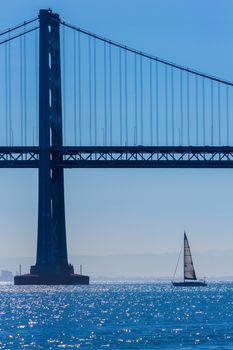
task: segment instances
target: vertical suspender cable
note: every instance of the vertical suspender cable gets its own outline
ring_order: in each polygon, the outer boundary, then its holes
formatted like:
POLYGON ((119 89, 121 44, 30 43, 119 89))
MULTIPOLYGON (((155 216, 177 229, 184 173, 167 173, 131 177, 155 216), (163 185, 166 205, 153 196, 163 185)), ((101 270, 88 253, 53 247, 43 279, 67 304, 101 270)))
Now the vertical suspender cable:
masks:
POLYGON ((229 88, 227 84, 226 87, 226 121, 227 131, 226 129, 227 133, 227 144, 229 147, 229 88))
POLYGON ((165 141, 167 147, 168 144, 168 104, 167 83, 167 66, 165 63, 165 141))
POLYGON ((94 141, 96 147, 97 145, 97 106, 96 89, 96 40, 94 37, 94 43, 93 41, 94 49, 94 141))
POLYGON ((109 106, 110 126, 110 144, 112 147, 112 60, 111 47, 111 43, 109 46, 109 106))
POLYGON ((135 121, 134 138, 134 145, 137 145, 137 101, 138 97, 137 88, 137 54, 134 54, 134 82, 135 84, 134 89, 135 99, 134 103, 135 107, 135 121))
POLYGON ((92 144, 92 74, 91 76, 92 72, 91 65, 92 61, 91 50, 91 38, 89 35, 88 39, 89 55, 89 141, 90 147, 92 144))
POLYGON ((38 141, 39 129, 38 124, 39 126, 39 118, 38 101, 38 33, 36 29, 35 34, 35 92, 36 96, 35 97, 36 107, 36 111, 35 115, 36 119, 35 123, 36 127, 35 133, 36 131, 36 136, 35 141, 36 145, 38 145, 38 141))
POLYGON ((196 93, 196 144, 198 147, 199 143, 199 119, 198 114, 199 108, 198 91, 198 77, 196 74, 195 81, 195 85, 196 89, 194 90, 196 90, 195 95, 196 93))
POLYGON ((174 146, 175 135, 174 134, 175 129, 174 122, 174 80, 173 71, 173 67, 171 67, 171 106, 172 122, 172 145, 174 146))
POLYGON ((211 80, 211 144, 213 147, 214 143, 214 117, 213 102, 213 80, 211 80))
POLYGON ((66 54, 65 43, 65 26, 63 26, 63 122, 64 120, 63 134, 64 144, 66 144, 66 57, 65 52, 66 54))
POLYGON ((74 53, 73 60, 73 68, 74 72, 73 77, 73 89, 74 97, 73 95, 74 103, 74 141, 75 147, 77 144, 77 94, 76 81, 77 77, 76 60, 76 31, 73 31, 73 55, 74 53))
POLYGON ((79 141, 80 147, 82 144, 82 108, 81 91, 81 47, 80 32, 78 32, 78 91, 79 89, 78 93, 79 99, 78 97, 79 109, 78 107, 79 113, 79 141))
POLYGON ((151 147, 153 144, 153 113, 152 96, 152 60, 150 60, 150 135, 151 147))
POLYGON ((202 99, 203 115, 203 145, 204 147, 206 142, 205 131, 205 80, 203 76, 202 79, 202 99))
POLYGON ((9 146, 8 137, 8 102, 8 43, 6 43, 5 46, 5 131, 6 145, 9 146))
POLYGON ((181 120, 180 121, 181 125, 180 138, 180 145, 183 145, 183 72, 184 71, 180 70, 180 116, 181 120))
MULTIPOLYGON (((9 145, 12 146, 13 146, 13 138, 12 123, 11 102, 11 41, 9 41, 8 46, 8 68, 9 86, 9 100, 8 98, 9 104, 9 145)), ((10 38, 10 33, 9 36, 10 38)))
POLYGON ((122 118, 122 65, 121 52, 121 48, 119 48, 119 100, 120 118, 120 145, 122 146, 123 140, 122 123, 123 125, 122 118))
MULTIPOLYGON (((23 53, 24 71, 24 144, 26 147, 27 143, 27 68, 26 51, 26 35, 24 34, 24 38, 23 53)), ((26 27, 26 26, 24 26, 24 31, 25 33, 26 27)))
POLYGON ((120 144, 122 147, 122 140, 123 136, 122 131, 122 76, 121 59, 121 48, 119 48, 119 84, 120 104, 119 109, 120 107, 120 144))
POLYGON ((141 108, 141 145, 143 145, 143 138, 144 134, 143 125, 143 69, 142 56, 140 56, 140 92, 141 108))
POLYGON ((190 111, 189 94, 189 72, 187 72, 187 141, 189 147, 190 144, 190 111))
POLYGON ((20 121, 21 139, 21 146, 23 146, 24 135, 23 131, 24 117, 23 100, 23 54, 22 41, 22 37, 20 37, 20 88, 19 86, 20 92, 20 121))
POLYGON ((218 121, 219 137, 219 147, 221 144, 221 99, 220 88, 220 84, 218 81, 218 121))
POLYGON ((128 145, 128 84, 127 61, 127 50, 125 50, 125 145, 128 145))
POLYGON ((159 145, 159 103, 158 86, 158 61, 156 61, 156 141, 158 147, 159 145))
POLYGON ((106 42, 104 42, 104 108, 105 124, 104 131, 105 137, 104 136, 105 143, 105 147, 107 144, 107 78, 106 59, 107 61, 106 54, 106 42))

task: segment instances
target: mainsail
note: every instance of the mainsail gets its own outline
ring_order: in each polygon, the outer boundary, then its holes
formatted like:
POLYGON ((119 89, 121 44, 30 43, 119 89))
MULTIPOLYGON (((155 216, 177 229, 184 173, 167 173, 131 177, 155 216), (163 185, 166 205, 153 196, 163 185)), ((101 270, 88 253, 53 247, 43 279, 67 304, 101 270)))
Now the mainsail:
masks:
POLYGON ((193 264, 191 253, 187 237, 185 231, 184 233, 184 279, 192 280, 196 280, 197 279, 196 276, 193 264))

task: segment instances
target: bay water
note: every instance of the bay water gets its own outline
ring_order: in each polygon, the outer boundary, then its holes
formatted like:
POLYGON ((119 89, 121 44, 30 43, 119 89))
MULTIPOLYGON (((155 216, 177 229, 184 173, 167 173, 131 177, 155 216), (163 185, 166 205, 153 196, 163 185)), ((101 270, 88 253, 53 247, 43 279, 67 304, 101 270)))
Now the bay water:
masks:
POLYGON ((152 281, 144 282, 108 282, 93 282, 88 286, 26 286, 0 285, 0 349, 13 350, 24 349, 119 349, 188 349, 233 349, 233 282, 210 282, 207 287, 183 288, 173 288, 169 282, 156 282, 152 281))

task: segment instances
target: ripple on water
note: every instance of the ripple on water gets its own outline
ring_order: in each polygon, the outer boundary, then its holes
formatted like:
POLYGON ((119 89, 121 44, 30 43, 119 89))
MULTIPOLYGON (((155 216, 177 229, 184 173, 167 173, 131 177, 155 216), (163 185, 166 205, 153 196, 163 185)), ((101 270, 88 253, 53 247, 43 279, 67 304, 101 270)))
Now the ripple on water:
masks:
POLYGON ((0 308, 0 349, 72 349, 100 349, 104 348, 121 349, 233 349, 233 283, 210 283, 207 288, 177 289, 172 288, 170 283, 136 283, 95 283, 89 286, 50 287, 38 286, 32 286, 24 287, 8 285, 0 286, 1 299, 0 308))

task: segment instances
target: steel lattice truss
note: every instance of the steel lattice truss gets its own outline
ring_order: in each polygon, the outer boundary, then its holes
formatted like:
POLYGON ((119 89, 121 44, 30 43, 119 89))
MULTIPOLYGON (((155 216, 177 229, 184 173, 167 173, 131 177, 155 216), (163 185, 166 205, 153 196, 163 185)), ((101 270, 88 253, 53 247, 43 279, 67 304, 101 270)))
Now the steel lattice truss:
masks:
MULTIPOLYGON (((51 163, 52 167, 74 168, 233 168, 233 147, 195 147, 189 146, 171 147, 167 146, 161 147, 139 146, 121 147, 76 147, 66 146, 68 147, 55 148, 51 147, 49 151, 51 156, 51 163)), ((39 164, 39 158, 41 151, 39 147, 0 147, 0 168, 38 168, 39 164)))

